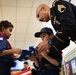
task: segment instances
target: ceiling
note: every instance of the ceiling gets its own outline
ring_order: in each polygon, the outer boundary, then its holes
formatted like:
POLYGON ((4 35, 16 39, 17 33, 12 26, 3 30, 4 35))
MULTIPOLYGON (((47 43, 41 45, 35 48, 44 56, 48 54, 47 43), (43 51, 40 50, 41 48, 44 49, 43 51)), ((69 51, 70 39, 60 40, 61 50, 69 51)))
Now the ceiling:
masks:
MULTIPOLYGON (((42 22, 44 23, 39 22, 36 18, 36 14, 35 13, 36 9, 39 4, 46 4, 50 6, 51 8, 51 5, 54 0, 0 0, 0 20, 7 20, 11 22, 14 26, 14 28, 12 34, 12 35, 9 40, 11 43, 13 47, 24 49, 28 49, 30 45, 31 46, 37 46, 38 42, 42 41, 40 40, 42 39, 35 38, 34 35, 35 32, 40 31, 41 28, 47 26, 47 27, 51 27, 51 23, 50 22, 46 23, 42 22)), ((73 1, 75 0, 71 0, 73 1)))
POLYGON ((14 28, 12 34, 12 35, 9 40, 11 42, 12 46, 17 48, 28 49, 30 45, 31 46, 37 46, 38 42, 42 40, 41 39, 35 38, 34 35, 35 32, 40 31, 41 28, 47 26, 52 25, 48 22, 49 23, 43 23, 39 22, 36 18, 36 16, 35 12, 38 5, 43 3, 44 4, 49 4, 47 5, 51 6, 51 3, 55 0, 0 0, 0 20, 7 20, 11 22, 14 26, 14 28), (50 25, 47 25, 48 24, 50 25))

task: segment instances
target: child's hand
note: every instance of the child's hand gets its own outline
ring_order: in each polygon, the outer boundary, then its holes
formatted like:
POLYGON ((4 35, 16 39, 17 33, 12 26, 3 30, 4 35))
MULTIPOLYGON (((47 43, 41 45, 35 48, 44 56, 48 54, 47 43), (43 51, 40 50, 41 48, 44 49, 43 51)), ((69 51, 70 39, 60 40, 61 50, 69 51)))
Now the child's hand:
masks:
POLYGON ((15 54, 22 54, 22 50, 19 48, 15 48, 13 49, 15 54))
POLYGON ((36 61, 36 57, 33 55, 32 54, 29 58, 30 61, 36 61))
POLYGON ((38 56, 41 60, 43 56, 41 55, 41 51, 38 51, 38 56))

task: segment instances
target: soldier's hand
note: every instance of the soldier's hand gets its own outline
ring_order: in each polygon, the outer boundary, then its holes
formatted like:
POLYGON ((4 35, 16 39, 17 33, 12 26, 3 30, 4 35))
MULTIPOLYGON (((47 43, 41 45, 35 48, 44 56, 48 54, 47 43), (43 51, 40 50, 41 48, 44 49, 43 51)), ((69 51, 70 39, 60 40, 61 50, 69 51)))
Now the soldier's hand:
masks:
POLYGON ((48 51, 42 51, 41 54, 44 58, 48 56, 48 51))
POLYGON ((45 51, 49 49, 51 47, 48 43, 48 41, 44 40, 38 44, 38 50, 41 51, 45 50, 45 51))
POLYGON ((45 57, 47 56, 46 51, 42 51, 41 54, 44 58, 45 57))

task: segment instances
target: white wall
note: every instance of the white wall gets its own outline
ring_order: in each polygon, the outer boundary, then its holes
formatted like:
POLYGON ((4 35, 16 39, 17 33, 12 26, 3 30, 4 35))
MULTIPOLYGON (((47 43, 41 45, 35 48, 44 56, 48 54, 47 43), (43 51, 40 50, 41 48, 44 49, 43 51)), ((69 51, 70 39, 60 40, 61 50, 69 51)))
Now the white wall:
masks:
POLYGON ((63 50, 63 56, 65 56, 67 54, 76 47, 76 44, 75 43, 71 41, 69 46, 63 50))
POLYGON ((71 4, 72 2, 75 6, 76 4, 76 0, 71 0, 71 4))

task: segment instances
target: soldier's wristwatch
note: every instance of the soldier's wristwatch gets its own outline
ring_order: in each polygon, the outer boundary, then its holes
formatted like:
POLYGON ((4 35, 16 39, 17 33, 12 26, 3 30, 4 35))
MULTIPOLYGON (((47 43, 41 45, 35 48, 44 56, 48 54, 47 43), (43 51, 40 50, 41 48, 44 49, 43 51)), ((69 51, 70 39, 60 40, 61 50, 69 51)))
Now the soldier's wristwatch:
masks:
POLYGON ((51 45, 52 43, 52 41, 50 40, 48 40, 48 44, 51 45))

